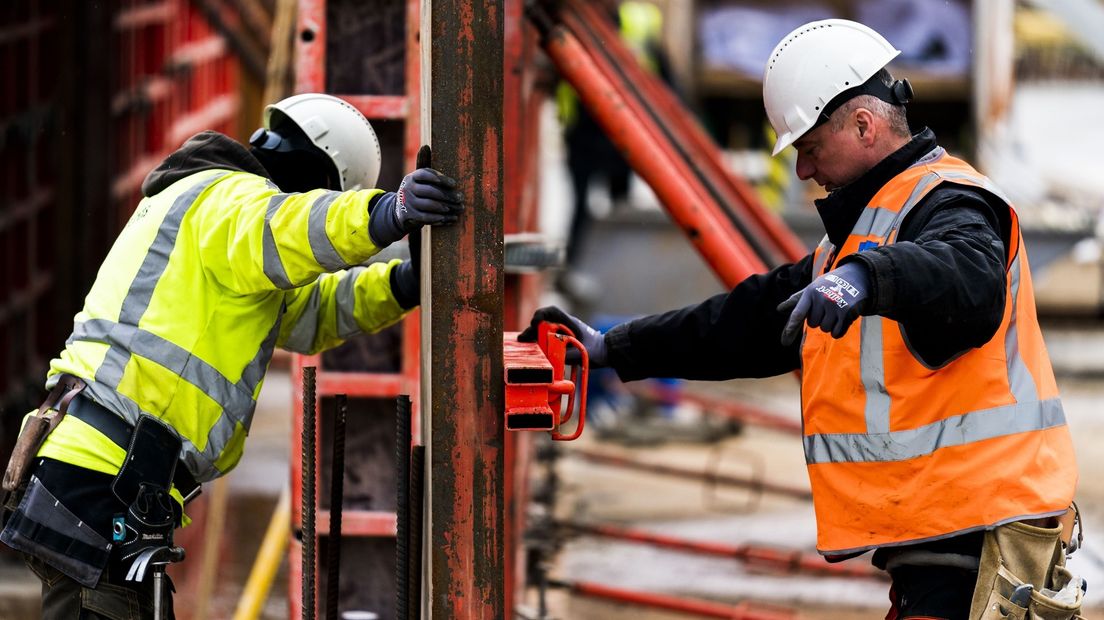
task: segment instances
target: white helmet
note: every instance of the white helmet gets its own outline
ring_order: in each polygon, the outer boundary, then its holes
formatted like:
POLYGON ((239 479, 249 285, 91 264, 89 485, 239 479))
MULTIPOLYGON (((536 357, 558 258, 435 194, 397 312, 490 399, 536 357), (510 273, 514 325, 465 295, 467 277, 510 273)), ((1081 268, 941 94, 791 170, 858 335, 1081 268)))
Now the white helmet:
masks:
MULTIPOLYGON (((792 31, 773 50, 764 73, 763 84, 763 97, 768 118, 778 137, 772 154, 776 155, 818 124, 821 115, 832 113, 826 107, 839 94, 862 85, 900 53, 884 37, 863 24, 843 19, 830 19, 807 23, 792 31)), ((906 81, 903 88, 909 88, 906 81)))
POLYGON ((265 107, 264 115, 264 127, 271 130, 274 112, 281 113, 298 126, 310 141, 332 160, 340 177, 342 191, 375 187, 381 167, 381 151, 379 141, 370 123, 359 110, 344 100, 330 95, 318 93, 306 93, 292 96, 265 107))

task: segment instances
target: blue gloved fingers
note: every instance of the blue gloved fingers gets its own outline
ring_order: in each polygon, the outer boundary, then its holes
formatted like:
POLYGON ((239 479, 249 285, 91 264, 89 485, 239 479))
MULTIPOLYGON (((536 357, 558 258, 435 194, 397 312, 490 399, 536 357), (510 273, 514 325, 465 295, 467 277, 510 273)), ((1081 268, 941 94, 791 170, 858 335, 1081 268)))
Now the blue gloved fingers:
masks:
POLYGON ((833 338, 839 339, 847 332, 850 326, 854 322, 855 316, 851 313, 841 316, 831 331, 833 338))
POLYGON ((825 312, 824 301, 816 291, 809 291, 808 294, 810 304, 807 316, 806 322, 809 327, 820 327, 825 321, 825 312))
POLYGON ((407 191, 403 191, 403 204, 408 212, 413 212, 411 217, 416 217, 421 214, 428 213, 447 214, 452 213, 457 210, 457 205, 450 203, 427 198, 422 198, 412 194, 407 191))
POLYGON ((428 183, 442 186, 448 189, 455 189, 458 184, 456 180, 432 168, 419 168, 408 175, 411 179, 420 183, 428 183))
POLYGON ((561 309, 555 306, 548 306, 540 308, 536 311, 531 319, 530 324, 526 329, 519 334, 518 340, 522 342, 534 342, 537 340, 539 324, 543 321, 562 324, 570 330, 576 338, 580 337, 580 329, 576 323, 577 319, 568 314, 561 309))
POLYGON ((455 203, 459 205, 463 202, 463 194, 458 191, 427 183, 414 182, 414 183, 405 184, 404 187, 408 194, 423 199, 427 199, 447 203, 455 203))
POLYGON ((788 346, 792 344, 801 330, 807 314, 809 306, 809 300, 804 290, 792 294, 788 299, 778 306, 778 312, 790 312, 790 316, 782 331, 781 342, 784 346, 788 346))

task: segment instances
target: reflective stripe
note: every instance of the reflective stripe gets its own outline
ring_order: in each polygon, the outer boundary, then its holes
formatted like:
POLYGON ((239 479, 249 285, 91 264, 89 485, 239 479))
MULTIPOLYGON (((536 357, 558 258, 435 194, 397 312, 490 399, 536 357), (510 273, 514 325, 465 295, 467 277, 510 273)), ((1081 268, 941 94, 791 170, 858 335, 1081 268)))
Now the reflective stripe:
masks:
POLYGON ((851 236, 866 236, 884 238, 888 236, 898 215, 897 212, 884 208, 867 206, 862 212, 851 232, 851 236))
MULTIPOLYGON (((224 409, 239 410, 252 408, 252 393, 243 383, 233 384, 220 372, 208 363, 179 346, 151 332, 129 325, 123 325, 104 319, 93 319, 76 324, 70 341, 87 341, 111 344, 112 349, 126 347, 128 361, 131 353, 139 355, 164 367, 199 389, 224 409)), ((119 383, 110 384, 101 381, 98 372, 96 381, 115 390, 119 383)), ((136 412, 132 423, 137 421, 136 412)))
POLYGON ((298 353, 308 354, 312 349, 316 338, 321 302, 321 292, 319 286, 314 286, 295 324, 291 329, 284 345, 287 350, 298 353))
POLYGON ((334 247, 326 231, 327 216, 331 205, 342 194, 338 192, 327 192, 313 202, 308 219, 308 238, 315 260, 327 271, 331 272, 346 268, 350 265, 342 258, 334 247))
MULTIPOLYGON (((218 174, 195 185, 177 197, 167 212, 121 305, 119 322, 136 326, 148 307, 157 283, 167 266, 170 254, 175 246, 182 220, 200 194, 227 174, 218 174)), ((125 337, 128 333, 121 336, 109 339, 110 347, 95 377, 96 381, 114 388, 118 387, 125 367, 130 358, 129 343, 125 337)), ((131 422, 136 422, 136 416, 131 422)))
POLYGON ((889 233, 887 233, 887 238, 886 243, 894 243, 901 225, 909 213, 928 193, 942 179, 939 173, 932 172, 926 175, 919 180, 905 203, 899 211, 889 233))
POLYGON ((820 434, 803 437, 807 464, 850 462, 880 462, 901 461, 928 455, 942 448, 963 445, 1018 433, 1043 430, 1066 424, 1060 399, 1054 398, 1040 402, 1020 403, 978 411, 951 417, 911 430, 866 434, 820 434))
POLYGON ((833 248, 826 234, 818 245, 814 256, 814 260, 812 268, 812 279, 819 277, 824 268, 833 248))
POLYGON ((883 318, 876 316, 861 317, 860 373, 866 396, 865 415, 867 433, 888 433, 890 429, 890 400, 885 380, 884 358, 882 348, 883 318))
POLYGON ((282 263, 271 227, 271 220, 288 195, 284 194, 276 194, 271 199, 265 215, 262 244, 263 272, 276 287, 285 290, 294 288, 282 263))
POLYGON ((1008 374, 1008 380, 1011 392, 1018 402, 1030 402, 1038 399, 1038 393, 1033 377, 1028 370, 1019 350, 1019 340, 1017 323, 1018 305, 1018 296, 1020 280, 1020 258, 1018 254, 1009 269, 1011 281, 1009 294, 1011 298, 1005 302, 1012 304, 1009 324, 1005 336, 1005 346, 1008 374))
POLYGON ((356 283, 361 274, 366 271, 366 267, 356 267, 343 274, 335 292, 336 318, 336 325, 338 336, 343 339, 347 339, 362 333, 361 329, 355 318, 356 296, 356 283))
POLYGON ((1011 200, 988 178, 975 176, 967 173, 953 172, 945 172, 941 175, 948 180, 963 180, 968 181, 972 184, 988 191, 1010 205, 1012 204, 1011 200))

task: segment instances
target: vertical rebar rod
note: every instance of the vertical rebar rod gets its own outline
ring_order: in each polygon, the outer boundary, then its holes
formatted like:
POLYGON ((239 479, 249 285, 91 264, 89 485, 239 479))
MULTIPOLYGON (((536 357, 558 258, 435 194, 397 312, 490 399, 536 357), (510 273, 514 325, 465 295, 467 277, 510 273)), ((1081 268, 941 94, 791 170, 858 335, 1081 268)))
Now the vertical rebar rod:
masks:
POLYGON ((314 620, 316 611, 315 596, 316 540, 315 518, 316 498, 316 422, 315 367, 309 366, 303 368, 302 400, 303 404, 301 441, 302 447, 302 495, 301 499, 302 535, 302 616, 303 620, 314 620))
POLYGON ((396 551, 396 617, 400 620, 409 620, 411 611, 408 606, 409 594, 409 518, 410 486, 411 400, 406 394, 397 396, 396 417, 395 475, 397 492, 396 551))
POLYGON ((420 620, 421 616, 422 588, 422 558, 423 526, 425 447, 420 445, 412 447, 410 467, 409 541, 408 602, 407 606, 410 620, 420 620))
POLYGON ((336 399, 337 410, 333 425, 331 485, 329 509, 330 513, 328 542, 327 567, 326 618, 330 620, 338 620, 340 572, 343 498, 343 486, 347 409, 347 398, 345 394, 337 394, 336 399))

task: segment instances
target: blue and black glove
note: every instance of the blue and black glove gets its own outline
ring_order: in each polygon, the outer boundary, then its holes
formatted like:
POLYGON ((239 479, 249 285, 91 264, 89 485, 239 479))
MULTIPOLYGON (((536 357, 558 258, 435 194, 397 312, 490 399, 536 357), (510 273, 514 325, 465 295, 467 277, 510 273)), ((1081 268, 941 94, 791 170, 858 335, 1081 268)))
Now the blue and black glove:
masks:
MULTIPOLYGON (((605 367, 607 360, 607 352, 604 334, 555 306, 549 306, 538 309, 534 314, 529 325, 518 337, 520 342, 536 342, 538 335, 538 326, 543 321, 562 324, 567 327, 588 352, 590 368, 605 367)), ((573 346, 567 349, 565 361, 569 364, 581 364, 581 355, 573 346)))
POLYGON ((866 303, 869 293, 869 274, 865 264, 851 261, 819 277, 778 306, 778 312, 789 312, 790 316, 782 332, 781 341, 786 347, 794 342, 806 321, 810 327, 818 327, 838 339, 844 335, 852 323, 857 319, 866 303))
POLYGON ((463 209, 464 196, 457 188, 457 181, 431 168, 420 168, 404 177, 397 192, 390 192, 380 195, 370 207, 369 234, 374 244, 381 249, 400 239, 405 235, 426 225, 450 224, 456 222, 463 209))

